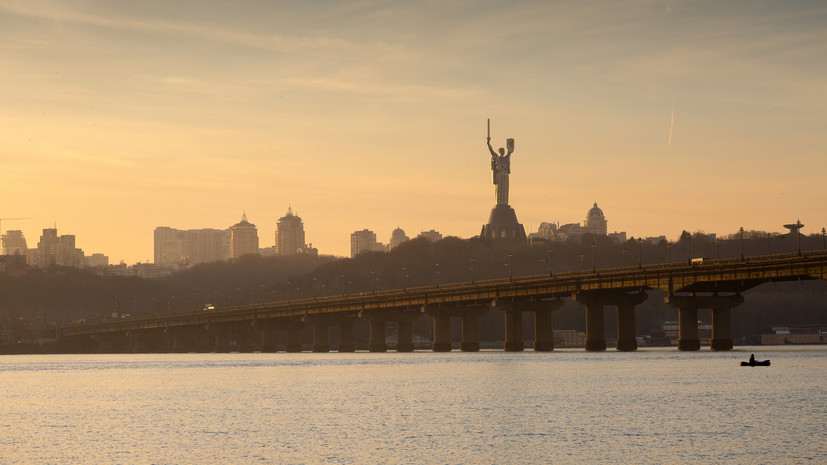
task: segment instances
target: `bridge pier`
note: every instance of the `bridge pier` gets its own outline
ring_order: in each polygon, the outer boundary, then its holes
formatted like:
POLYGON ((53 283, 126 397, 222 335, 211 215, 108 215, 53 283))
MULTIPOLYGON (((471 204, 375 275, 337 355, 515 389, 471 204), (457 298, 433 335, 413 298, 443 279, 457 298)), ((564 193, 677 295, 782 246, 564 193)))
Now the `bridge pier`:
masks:
POLYGON ((297 353, 302 352, 302 335, 304 328, 304 324, 299 321, 289 321, 287 324, 287 333, 286 352, 291 353, 297 353))
POLYGON ((274 320, 268 320, 260 324, 261 342, 261 347, 260 351, 263 353, 274 353, 278 352, 279 344, 278 345, 279 337, 279 330, 278 323, 274 320))
POLYGON ((313 341, 312 352, 317 353, 325 353, 330 351, 329 340, 329 329, 327 321, 318 321, 313 324, 313 341))
POLYGON ((413 335, 413 320, 399 320, 397 323, 397 343, 396 352, 414 352, 413 335))
POLYGON ((230 353, 232 350, 232 340, 229 328, 223 325, 213 325, 216 327, 211 327, 211 334, 213 341, 213 351, 216 353, 230 353))
POLYGON ((370 333, 369 352, 387 352, 386 333, 386 321, 383 319, 372 319, 370 322, 370 333))
POLYGON ((486 305, 453 306, 443 305, 423 307, 423 311, 433 317, 434 327, 434 335, 432 348, 433 352, 450 352, 452 348, 452 343, 450 317, 461 317, 461 351, 468 352, 480 351, 478 318, 489 310, 486 305))
POLYGON ((712 350, 731 350, 733 346, 731 334, 731 309, 744 302, 743 296, 737 293, 732 295, 722 296, 716 294, 705 296, 690 295, 684 296, 671 295, 666 297, 666 302, 671 306, 679 310, 679 332, 678 349, 682 351, 694 351, 700 349, 700 341, 698 333, 698 309, 712 309, 712 335, 710 346, 712 350))
POLYGON ((633 351, 637 349, 635 326, 634 307, 649 298, 645 292, 629 293, 614 291, 582 291, 574 294, 575 300, 586 306, 586 332, 587 336, 586 351, 606 351, 604 306, 617 306, 618 333, 616 351, 633 351))
POLYGON ((523 351, 524 347, 522 323, 522 308, 519 302, 499 300, 494 300, 491 305, 498 310, 503 311, 505 321, 504 350, 508 352, 515 351, 523 351))
POLYGON ((594 291, 590 292, 577 292, 573 296, 577 302, 586 306, 586 338, 585 351, 606 351, 606 346, 604 320, 604 307, 606 301, 604 293, 600 291, 594 291))
POLYGON ((356 349, 354 337, 353 326, 354 322, 352 318, 342 317, 339 322, 339 337, 338 352, 342 353, 349 352, 355 352, 356 349))

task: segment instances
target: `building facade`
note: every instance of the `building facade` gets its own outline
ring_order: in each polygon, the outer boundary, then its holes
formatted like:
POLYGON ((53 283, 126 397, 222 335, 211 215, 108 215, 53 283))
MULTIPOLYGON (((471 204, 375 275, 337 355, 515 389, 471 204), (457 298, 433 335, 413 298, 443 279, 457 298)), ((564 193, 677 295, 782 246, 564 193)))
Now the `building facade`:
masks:
POLYGON ((389 242, 388 249, 390 251, 394 249, 403 243, 408 241, 409 237, 405 233, 405 231, 398 227, 392 232, 389 242))
POLYGON ((240 222, 230 227, 230 259, 237 259, 244 255, 255 254, 259 254, 259 240, 256 226, 247 221, 246 213, 243 213, 242 218, 240 222))
POLYGON ((585 228, 590 234, 595 235, 606 236, 608 231, 607 226, 607 222, 602 210, 598 206, 596 202, 595 202, 592 208, 588 212, 585 221, 585 228))
POLYGON ((26 255, 28 250, 27 243, 22 231, 18 230, 8 230, 2 237, 2 247, 3 255, 26 255))
POLYGON ((275 238, 276 255, 292 255, 305 253, 306 248, 305 237, 305 233, 302 220, 298 215, 294 215, 291 207, 288 207, 286 215, 278 219, 275 238))
POLYGON ((154 261, 155 265, 174 266, 184 266, 223 260, 227 260, 230 256, 230 230, 207 229, 187 230, 182 230, 166 227, 157 227, 154 232, 154 261))
POLYGON ((361 253, 369 251, 384 251, 386 247, 382 244, 377 242, 375 233, 367 229, 364 229, 360 231, 356 231, 351 234, 351 258, 352 258, 361 253))

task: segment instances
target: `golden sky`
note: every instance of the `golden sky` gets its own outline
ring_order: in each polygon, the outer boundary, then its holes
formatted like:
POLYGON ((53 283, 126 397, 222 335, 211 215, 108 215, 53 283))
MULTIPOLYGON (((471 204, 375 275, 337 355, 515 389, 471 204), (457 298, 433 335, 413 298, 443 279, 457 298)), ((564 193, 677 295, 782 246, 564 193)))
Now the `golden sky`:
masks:
POLYGON ((226 228, 240 220, 243 211, 258 226, 261 246, 273 246, 275 222, 291 206, 304 220, 307 240, 325 254, 349 255, 349 233, 368 227, 385 243, 397 225, 413 236, 426 229, 467 238, 479 233, 495 201, 484 131, 490 117, 494 148, 515 137, 510 200, 528 233, 544 221, 581 222, 595 201, 606 213, 610 231, 677 238, 683 229, 728 234, 740 228, 782 231, 782 224, 801 219, 808 234, 827 226, 827 4, 820 1, 630 1, 458 1, 412 2, 408 1, 4 0, 0 4, 0 217, 30 217, 34 220, 3 222, 2 229, 22 229, 33 248, 43 228, 57 225, 59 234, 74 234, 84 252, 109 254, 111 262, 152 261, 154 227, 226 228))

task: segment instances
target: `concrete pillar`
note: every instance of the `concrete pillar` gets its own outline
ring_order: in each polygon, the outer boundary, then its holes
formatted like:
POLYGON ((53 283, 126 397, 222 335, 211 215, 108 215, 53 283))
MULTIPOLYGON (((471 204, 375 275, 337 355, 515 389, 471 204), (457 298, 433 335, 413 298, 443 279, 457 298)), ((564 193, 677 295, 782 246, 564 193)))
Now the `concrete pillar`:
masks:
POLYGON ((227 353, 231 352, 232 348, 231 341, 231 335, 228 328, 224 327, 217 328, 213 331, 214 343, 213 349, 217 353, 227 353))
POLYGON ((316 322, 313 327, 313 342, 312 351, 318 353, 325 353, 330 351, 329 342, 329 331, 327 322, 316 322))
POLYGON ((275 322, 267 322, 261 326, 261 336, 262 340, 261 345, 261 352, 266 353, 274 353, 278 351, 278 330, 275 322))
POLYGON ((618 333, 616 350, 621 351, 634 351, 638 348, 636 339, 635 320, 635 306, 631 304, 623 304, 617 306, 617 329, 618 333))
POLYGON ((504 311, 505 317, 505 332, 504 351, 524 351, 524 346, 522 324, 522 311, 517 305, 511 305, 511 309, 504 311))
POLYGON ((386 333, 386 321, 379 319, 370 320, 370 335, 369 352, 387 352, 386 333))
POLYGON ((476 312, 470 311, 467 313, 462 315, 462 332, 461 351, 466 352, 474 352, 479 351, 480 347, 479 340, 479 326, 478 322, 479 314, 476 312))
POLYGON ((338 352, 355 352, 356 348, 354 340, 353 325, 353 319, 342 318, 339 323, 339 339, 338 352))
POLYGON ((450 318, 448 314, 444 313, 436 313, 433 315, 434 325, 434 329, 433 352, 448 352, 452 350, 451 343, 450 318))
POLYGON ((538 309, 534 314, 535 337, 534 340, 534 351, 551 351, 554 349, 554 345, 552 325, 552 311, 549 309, 538 309))
POLYGON ((727 306, 712 309, 712 336, 710 344, 712 350, 732 350, 733 344, 731 333, 731 308, 727 306))
POLYGON ((604 304, 598 299, 594 299, 586 305, 586 345, 585 349, 588 351, 602 351, 606 350, 605 332, 604 325, 604 304))
POLYGON ((668 296, 666 300, 672 306, 679 309, 679 350, 700 350, 700 341, 698 335, 697 310, 701 308, 712 308, 712 336, 710 345, 713 350, 732 350, 731 325, 731 309, 744 301, 743 297, 739 294, 724 296, 714 294, 705 296, 690 295, 686 296, 668 296))
POLYGON ((302 351, 302 334, 304 327, 300 322, 294 321, 288 323, 287 328, 287 335, 286 352, 291 353, 298 353, 302 351))
POLYGON ((698 308, 693 305, 687 305, 679 308, 679 330, 678 349, 682 351, 696 351, 700 349, 700 343, 698 329, 698 308))
POLYGON ((254 322, 249 323, 243 323, 237 326, 236 334, 237 350, 241 353, 253 353, 256 345, 255 336, 258 332, 257 329, 252 326, 254 322))
POLYGON ((414 352, 413 335, 413 321, 409 319, 401 319, 397 321, 397 352, 414 352))

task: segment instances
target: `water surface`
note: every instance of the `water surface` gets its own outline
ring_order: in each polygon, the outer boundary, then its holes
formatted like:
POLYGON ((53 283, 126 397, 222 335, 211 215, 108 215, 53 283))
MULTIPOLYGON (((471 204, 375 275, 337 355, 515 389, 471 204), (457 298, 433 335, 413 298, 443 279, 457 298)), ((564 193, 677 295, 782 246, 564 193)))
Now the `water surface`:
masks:
POLYGON ((670 349, 647 349, 632 353, 557 350, 551 353, 483 351, 479 353, 287 354, 36 355, 0 357, 0 463, 145 464, 190 463, 335 463, 474 464, 577 463, 827 463, 827 394, 827 347, 755 347, 720 353, 708 351, 685 353, 670 349), (739 367, 751 352, 772 360, 772 367, 739 367))

